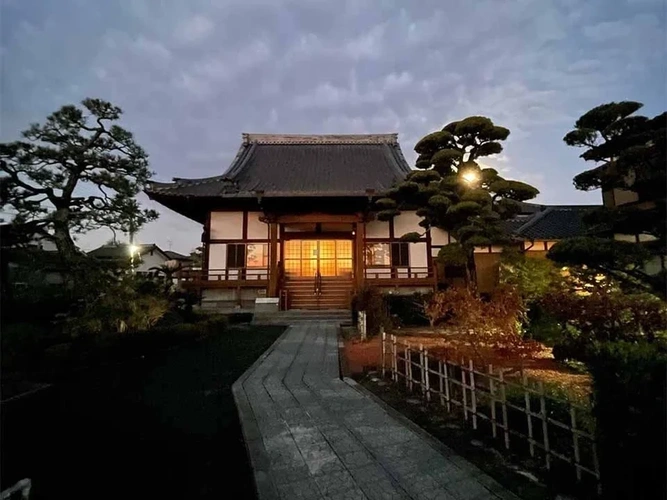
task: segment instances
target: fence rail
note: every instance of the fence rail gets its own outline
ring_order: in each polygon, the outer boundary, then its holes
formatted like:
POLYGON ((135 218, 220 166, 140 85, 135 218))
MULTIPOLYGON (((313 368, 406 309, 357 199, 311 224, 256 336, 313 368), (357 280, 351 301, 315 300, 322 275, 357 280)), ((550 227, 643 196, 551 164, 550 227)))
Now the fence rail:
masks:
POLYGON ((455 406, 462 411, 464 419, 472 424, 473 429, 480 430, 480 421, 487 422, 486 428, 494 439, 502 439, 505 449, 509 451, 516 438, 526 443, 531 457, 536 457, 536 450, 540 450, 546 469, 551 470, 553 466, 552 459, 557 459, 572 466, 578 482, 582 480, 584 473, 593 478, 600 493, 600 477, 596 443, 593 435, 579 426, 581 415, 589 412, 586 408, 545 393, 543 383, 530 380, 524 374, 519 382, 507 380, 502 370, 495 370, 490 364, 485 371, 475 367, 472 360, 459 362, 433 357, 423 345, 416 346, 398 340, 395 335, 382 333, 382 378, 388 377, 395 383, 403 382, 408 392, 418 391, 427 402, 435 400, 450 413, 455 406), (553 415, 559 412, 566 422, 560 420, 553 415), (550 439, 559 433, 560 440, 550 439), (513 391, 513 397, 508 396, 508 391, 513 391))

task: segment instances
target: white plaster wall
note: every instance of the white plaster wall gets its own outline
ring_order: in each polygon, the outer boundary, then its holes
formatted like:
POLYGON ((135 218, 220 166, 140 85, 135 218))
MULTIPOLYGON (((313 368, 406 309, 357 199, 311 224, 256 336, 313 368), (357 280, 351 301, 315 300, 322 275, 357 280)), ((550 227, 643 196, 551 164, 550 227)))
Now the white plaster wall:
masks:
POLYGON ((145 253, 140 256, 140 262, 136 265, 135 270, 137 272, 152 272, 151 269, 153 267, 159 267, 169 260, 160 253, 154 250, 152 256, 149 251, 145 253))
POLYGON ((431 240, 433 245, 445 245, 449 244, 448 236, 448 232, 438 228, 431 228, 430 230, 431 236, 431 240))
POLYGON ((415 268, 425 268, 423 275, 421 273, 415 277, 428 277, 429 260, 427 250, 427 243, 410 243, 409 246, 410 267, 415 268))
POLYGON ((614 234, 614 239, 618 241, 622 241, 631 242, 633 243, 637 241, 635 235, 621 234, 614 234))
POLYGON ((211 212, 210 229, 210 239, 241 239, 243 234, 243 212, 211 212))
POLYGON ((248 212, 248 239, 268 239, 269 235, 268 228, 268 224, 260 221, 259 218, 262 214, 261 212, 248 212))
POLYGON ((394 218, 394 234, 396 238, 399 238, 405 234, 411 232, 423 233, 424 229, 418 224, 422 219, 421 217, 417 216, 415 211, 407 211, 400 214, 400 215, 394 218))
POLYGON ((389 222, 375 220, 366 223, 366 238, 389 238, 389 222))
POLYGON ((226 264, 227 244, 209 244, 209 271, 210 276, 222 273, 219 271, 213 271, 216 270, 223 270, 226 268, 226 264))

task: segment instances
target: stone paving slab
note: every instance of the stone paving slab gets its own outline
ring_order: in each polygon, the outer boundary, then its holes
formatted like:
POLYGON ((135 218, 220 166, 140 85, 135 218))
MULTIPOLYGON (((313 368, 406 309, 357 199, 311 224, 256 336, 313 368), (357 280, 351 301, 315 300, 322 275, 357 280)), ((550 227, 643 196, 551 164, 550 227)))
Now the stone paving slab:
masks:
POLYGON ((390 411, 373 397, 339 377, 337 324, 332 321, 311 321, 293 325, 259 358, 233 386, 233 390, 260 500, 285 499, 421 499, 484 500, 517 498, 480 470, 390 411))

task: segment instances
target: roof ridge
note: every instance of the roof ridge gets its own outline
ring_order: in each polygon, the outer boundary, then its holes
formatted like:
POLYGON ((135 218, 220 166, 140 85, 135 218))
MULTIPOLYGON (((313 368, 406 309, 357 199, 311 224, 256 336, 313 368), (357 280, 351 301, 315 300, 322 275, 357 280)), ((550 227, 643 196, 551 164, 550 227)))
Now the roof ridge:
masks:
POLYGON ((398 133, 374 134, 268 134, 242 133, 243 144, 255 143, 260 144, 303 144, 307 145, 330 144, 398 144, 398 133))

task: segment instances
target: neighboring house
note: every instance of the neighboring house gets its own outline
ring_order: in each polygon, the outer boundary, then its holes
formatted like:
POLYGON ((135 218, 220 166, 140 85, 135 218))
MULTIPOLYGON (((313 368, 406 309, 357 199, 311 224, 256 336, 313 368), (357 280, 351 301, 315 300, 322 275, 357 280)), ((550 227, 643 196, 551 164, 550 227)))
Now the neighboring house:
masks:
POLYGON ((11 287, 28 287, 44 285, 61 285, 64 281, 61 263, 59 262, 56 244, 40 235, 28 236, 24 231, 19 231, 11 224, 1 224, 0 229, 0 239, 2 266, 2 288, 3 294, 11 294, 11 287))
POLYGON ((180 267, 184 269, 187 268, 191 268, 193 265, 193 259, 189 256, 188 256, 169 250, 163 252, 169 257, 170 261, 172 261, 180 267))
MULTIPOLYGON (((583 219, 585 214, 599 206, 593 205, 559 205, 551 206, 526 203, 522 203, 522 213, 511 219, 503 222, 503 226, 506 232, 517 242, 519 249, 523 251, 527 257, 538 258, 545 258, 548 251, 556 242, 562 239, 586 234, 588 229, 583 219)), ((492 246, 488 247, 477 247, 475 257, 478 278, 477 282, 480 292, 491 292, 498 281, 500 254, 503 250, 503 246, 492 246)))
MULTIPOLYGON (((405 211, 389 222, 378 221, 374 215, 374 202, 412 170, 403 157, 396 134, 366 135, 283 135, 243 134, 243 142, 229 169, 223 175, 199 179, 174 179, 172 183, 151 183, 146 190, 150 198, 203 225, 203 270, 184 274, 184 286, 201 291, 202 302, 222 307, 240 306, 251 307, 257 297, 280 297, 285 308, 349 308, 351 294, 365 284, 400 293, 433 290, 442 279, 456 278, 457 269, 444 269, 444 276, 439 276, 434 259, 441 247, 454 241, 445 230, 433 229, 415 243, 400 242, 401 235, 412 231, 424 232, 414 211, 405 211)), ((550 234, 535 236, 537 228, 555 219, 565 207, 547 207, 525 204, 525 213, 516 224, 527 247, 548 246, 553 240, 550 234)), ((484 253, 496 254, 503 249, 495 247, 479 248, 479 261, 491 270, 482 272, 480 282, 494 286, 493 267, 497 268, 497 254, 485 260, 484 253)))
MULTIPOLYGON (((189 259, 185 256, 172 251, 164 251, 155 244, 137 244, 134 256, 135 261, 134 266, 135 273, 141 275, 155 275, 156 269, 166 265, 172 268, 183 267, 183 262, 189 259)), ((131 246, 127 243, 119 244, 107 244, 88 252, 89 256, 105 261, 111 261, 125 264, 129 264, 131 259, 131 246)))
MULTIPOLYGON (((650 210, 655 209, 658 203, 665 203, 665 200, 645 199, 641 197, 639 193, 630 189, 634 181, 631 176, 624 178, 628 185, 628 189, 615 188, 605 189, 602 190, 603 205, 606 208, 612 209, 620 207, 628 208, 636 210, 650 210)), ((656 237, 648 234, 634 233, 627 231, 613 231, 613 236, 615 240, 641 243, 655 241, 656 237)), ((661 255, 655 257, 645 264, 645 272, 651 275, 654 275, 667 269, 667 256, 661 255)), ((605 168, 605 166, 601 166, 600 168, 605 168)))

